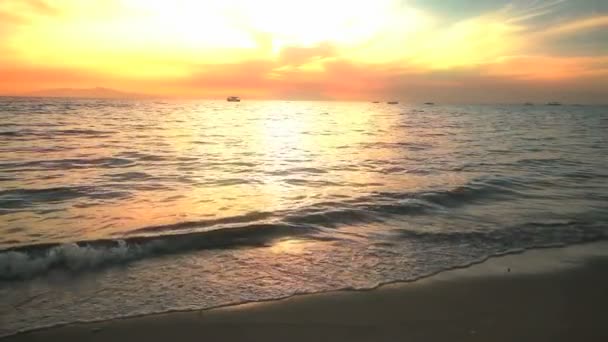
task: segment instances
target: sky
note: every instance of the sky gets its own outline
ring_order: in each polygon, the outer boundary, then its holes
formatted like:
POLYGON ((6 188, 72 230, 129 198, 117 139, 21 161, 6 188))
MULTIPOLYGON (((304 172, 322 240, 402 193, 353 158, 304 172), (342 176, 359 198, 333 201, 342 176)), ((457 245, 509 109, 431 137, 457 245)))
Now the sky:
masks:
POLYGON ((0 95, 17 95, 45 89, 106 87, 125 91, 181 98, 223 98, 229 95, 258 99, 387 100, 479 103, 545 101, 588 103, 608 103, 608 0, 534 0, 520 1, 486 0, 171 0, 0 0, 0 95))

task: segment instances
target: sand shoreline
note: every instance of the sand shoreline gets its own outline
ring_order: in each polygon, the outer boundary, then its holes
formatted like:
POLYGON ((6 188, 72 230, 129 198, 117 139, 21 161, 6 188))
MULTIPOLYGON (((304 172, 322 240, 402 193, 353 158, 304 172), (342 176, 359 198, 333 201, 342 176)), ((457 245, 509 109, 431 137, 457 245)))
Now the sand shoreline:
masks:
POLYGON ((249 303, 197 311, 165 313, 90 323, 80 323, 36 330, 5 337, 1 341, 68 340, 123 340, 144 339, 158 341, 174 338, 187 341, 204 339, 229 341, 286 340, 350 340, 354 341, 403 340, 441 341, 445 340, 542 341, 567 341, 571 340, 600 341, 608 340, 608 328, 603 315, 608 303, 608 294, 601 290, 608 288, 608 241, 560 248, 530 250, 523 253, 494 257, 479 264, 443 272, 411 282, 386 284, 372 290, 338 291, 294 296, 274 301, 249 303))

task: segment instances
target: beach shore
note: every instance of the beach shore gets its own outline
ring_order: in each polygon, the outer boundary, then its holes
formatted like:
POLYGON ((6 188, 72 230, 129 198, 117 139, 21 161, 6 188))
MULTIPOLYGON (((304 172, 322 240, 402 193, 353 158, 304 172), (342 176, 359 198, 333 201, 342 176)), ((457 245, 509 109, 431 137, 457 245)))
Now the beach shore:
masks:
POLYGON ((368 291, 343 291, 297 296, 282 300, 233 306, 201 311, 172 313, 84 324, 76 324, 19 334, 2 339, 3 342, 32 341, 246 341, 587 341, 608 341, 608 245, 604 242, 576 246, 528 251, 524 253, 494 258, 473 266, 446 272, 413 282, 392 284, 368 291))

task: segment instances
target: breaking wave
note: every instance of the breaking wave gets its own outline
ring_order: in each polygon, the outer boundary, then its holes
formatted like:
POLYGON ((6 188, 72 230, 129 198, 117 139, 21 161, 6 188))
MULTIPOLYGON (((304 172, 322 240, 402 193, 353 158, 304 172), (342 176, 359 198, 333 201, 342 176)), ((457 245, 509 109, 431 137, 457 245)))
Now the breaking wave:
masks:
POLYGON ((232 248, 246 246, 262 246, 273 240, 283 236, 291 236, 304 234, 308 228, 282 224, 253 224, 245 226, 192 233, 149 237, 136 237, 114 240, 109 239, 59 244, 31 245, 7 250, 0 252, 0 280, 25 279, 46 273, 54 269, 62 269, 73 272, 95 269, 104 266, 114 264, 122 264, 148 257, 213 248, 232 248))

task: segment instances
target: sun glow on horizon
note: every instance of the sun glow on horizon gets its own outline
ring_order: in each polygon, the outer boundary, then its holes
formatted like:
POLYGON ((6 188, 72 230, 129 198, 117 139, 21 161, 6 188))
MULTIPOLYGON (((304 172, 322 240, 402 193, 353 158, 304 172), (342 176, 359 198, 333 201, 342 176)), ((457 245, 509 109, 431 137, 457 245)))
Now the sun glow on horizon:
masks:
POLYGON ((0 5, 0 33, 5 37, 0 44, 0 63, 12 66, 11 78, 0 84, 0 93, 37 88, 79 85, 127 86, 143 92, 159 91, 165 94, 209 94, 213 88, 247 89, 252 94, 277 94, 306 93, 312 97, 369 96, 387 89, 399 89, 401 83, 391 79, 395 73, 429 86, 459 82, 455 76, 451 80, 423 79, 421 75, 443 73, 466 74, 468 78, 491 77, 533 80, 568 80, 579 76, 605 73, 604 56, 559 56, 538 50, 566 35, 570 37, 585 32, 594 32, 608 25, 608 15, 597 14, 541 25, 531 22, 546 16, 567 1, 547 1, 526 5, 517 2, 488 11, 460 18, 451 18, 420 5, 420 1, 379 0, 373 1, 320 0, 300 1, 258 0, 197 1, 193 0, 123 0, 82 2, 78 0, 4 0, 0 5), (515 71, 511 61, 525 67, 515 71), (41 81, 31 84, 36 75, 41 75, 41 81), (64 73, 65 77, 42 77, 64 73), (543 60, 551 60, 549 64, 541 66, 543 60))

